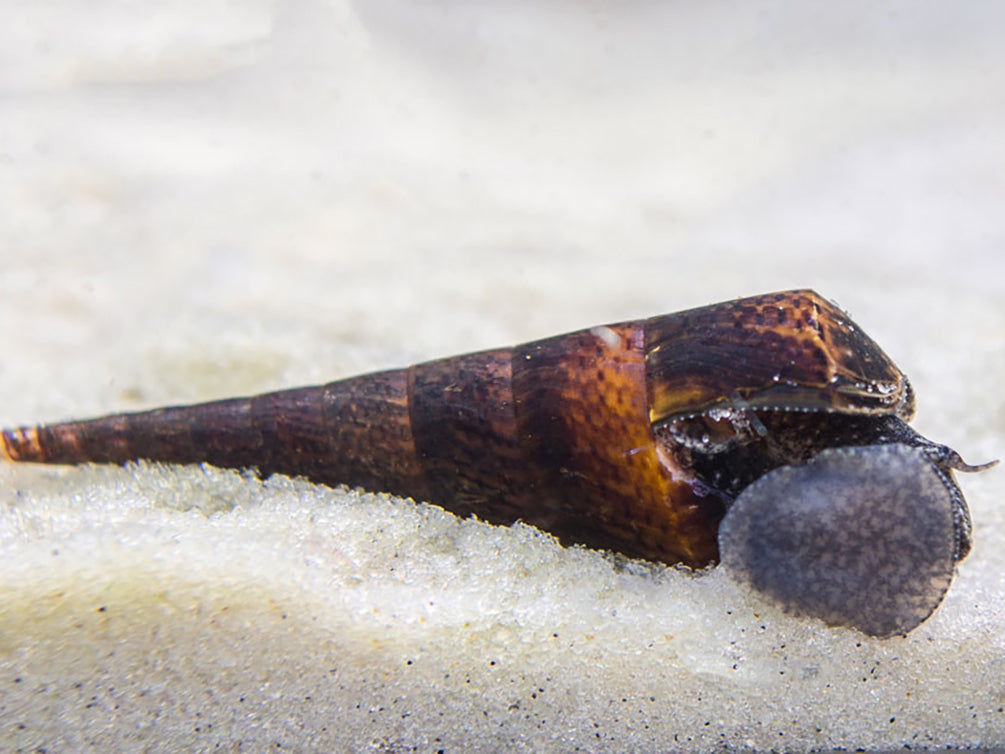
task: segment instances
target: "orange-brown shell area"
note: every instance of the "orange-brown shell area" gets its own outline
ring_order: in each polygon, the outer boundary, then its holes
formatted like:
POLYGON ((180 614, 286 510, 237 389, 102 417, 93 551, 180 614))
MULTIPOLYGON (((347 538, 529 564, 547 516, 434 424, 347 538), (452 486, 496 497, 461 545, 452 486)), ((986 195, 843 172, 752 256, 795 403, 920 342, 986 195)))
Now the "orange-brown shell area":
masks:
POLYGON ((653 423, 697 414, 716 408, 762 408, 780 410, 815 410, 868 414, 894 414, 907 421, 913 415, 914 401, 908 381, 892 361, 843 311, 811 290, 802 290, 770 294, 717 304, 648 320, 645 325, 650 397, 650 417, 653 423))
MULTIPOLYGON (((323 484, 349 484, 437 503, 457 513, 503 524, 524 520, 556 535, 564 542, 616 550, 633 557, 703 566, 717 559, 716 533, 727 500, 699 481, 688 456, 663 429, 668 421, 717 409, 821 410, 860 415, 911 415, 912 399, 906 379, 883 352, 837 308, 811 291, 793 291, 739 300, 650 319, 589 329, 513 347, 480 352, 300 389, 0 433, 0 454, 13 460, 62 463, 121 462, 139 458, 180 463, 195 462, 303 476, 323 484)), ((715 429, 724 417, 707 416, 715 429)))
POLYGON ((724 510, 720 498, 699 493, 692 474, 684 471, 658 445, 648 418, 643 325, 637 322, 593 329, 536 342, 514 349, 513 376, 519 431, 531 467, 537 470, 539 487, 549 491, 541 499, 555 499, 549 531, 569 531, 569 539, 593 546, 618 550, 630 556, 702 566, 717 558, 716 529, 724 510))

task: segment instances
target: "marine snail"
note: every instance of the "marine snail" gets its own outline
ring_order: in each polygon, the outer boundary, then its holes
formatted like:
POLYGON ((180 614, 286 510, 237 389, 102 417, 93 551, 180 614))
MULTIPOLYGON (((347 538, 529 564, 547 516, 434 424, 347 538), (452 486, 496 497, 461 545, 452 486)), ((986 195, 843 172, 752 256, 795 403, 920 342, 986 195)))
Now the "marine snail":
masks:
POLYGON ((971 544, 970 514, 951 472, 984 469, 966 464, 956 452, 919 435, 906 423, 915 413, 911 384, 881 349, 840 309, 811 290, 762 295, 635 321, 596 327, 511 347, 453 357, 308 387, 243 398, 2 431, 0 456, 15 461, 58 463, 121 462, 137 459, 248 468, 409 496, 497 524, 524 520, 556 535, 563 542, 613 550, 631 557, 703 567, 721 559, 729 571, 787 609, 883 637, 908 631, 932 614, 971 544))

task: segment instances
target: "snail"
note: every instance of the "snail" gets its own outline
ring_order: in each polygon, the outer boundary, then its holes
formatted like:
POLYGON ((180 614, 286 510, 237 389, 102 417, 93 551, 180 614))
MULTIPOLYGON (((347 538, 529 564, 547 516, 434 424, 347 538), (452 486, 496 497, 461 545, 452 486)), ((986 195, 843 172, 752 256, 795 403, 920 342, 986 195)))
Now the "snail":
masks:
POLYGON ((906 633, 933 613, 971 546, 970 513, 951 472, 986 469, 966 464, 956 452, 921 436, 908 425, 916 405, 909 381, 884 352, 839 308, 809 289, 739 299, 647 319, 595 327, 508 348, 489 350, 302 388, 206 403, 9 430, 0 432, 0 459, 44 463, 123 462, 137 459, 246 468, 407 496, 500 525, 522 520, 556 535, 563 543, 616 551, 630 557, 700 568, 717 563, 788 611, 882 636, 906 633))

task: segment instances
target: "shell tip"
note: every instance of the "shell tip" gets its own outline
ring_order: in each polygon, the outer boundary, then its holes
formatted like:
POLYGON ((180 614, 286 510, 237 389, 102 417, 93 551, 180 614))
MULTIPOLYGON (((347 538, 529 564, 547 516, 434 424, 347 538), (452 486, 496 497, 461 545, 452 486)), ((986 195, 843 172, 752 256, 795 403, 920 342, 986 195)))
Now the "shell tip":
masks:
POLYGON ((14 460, 8 448, 8 441, 9 430, 0 430, 0 460, 14 460))
POLYGON ((44 457, 39 439, 38 428, 5 429, 0 430, 0 460, 14 461, 15 462, 36 460, 44 457))

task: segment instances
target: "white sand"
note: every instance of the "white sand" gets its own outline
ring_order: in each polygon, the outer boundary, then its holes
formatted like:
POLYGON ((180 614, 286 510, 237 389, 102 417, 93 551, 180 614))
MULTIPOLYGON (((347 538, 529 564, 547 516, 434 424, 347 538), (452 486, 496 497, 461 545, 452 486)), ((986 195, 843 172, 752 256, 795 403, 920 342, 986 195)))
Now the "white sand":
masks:
MULTIPOLYGON (((0 418, 3 426, 259 392, 771 290, 809 286, 840 302, 910 375, 919 395, 918 429, 978 462, 1005 455, 1005 146, 1005 50, 999 38, 1005 14, 997 3, 634 3, 268 2, 52 3, 6 7, 0 47, 0 418)), ((533 529, 490 527, 405 501, 200 468, 41 468, 0 464, 0 749, 154 748, 452 750, 609 750, 1005 747, 1005 470, 961 478, 974 517, 976 544, 938 613, 906 638, 880 640, 781 615, 741 592, 716 570, 700 575, 652 567, 618 569, 600 552, 562 548, 533 529)))

